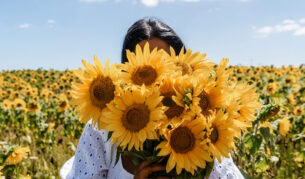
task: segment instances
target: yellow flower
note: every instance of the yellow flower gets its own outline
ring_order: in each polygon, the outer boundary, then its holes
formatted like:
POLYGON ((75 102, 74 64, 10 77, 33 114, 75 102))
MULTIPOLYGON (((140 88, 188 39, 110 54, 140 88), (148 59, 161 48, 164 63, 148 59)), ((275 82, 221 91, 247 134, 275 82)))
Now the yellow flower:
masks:
POLYGON ((265 85, 265 89, 269 95, 274 94, 275 93, 277 89, 276 88, 276 84, 275 83, 272 83, 268 84, 266 87, 265 85))
POLYGON ((11 93, 11 97, 12 99, 19 98, 20 97, 20 93, 17 91, 15 91, 11 93))
POLYGON ((26 112, 26 104, 24 100, 20 98, 16 98, 13 102, 14 108, 19 109, 20 109, 25 112, 26 112))
POLYGON ((216 82, 216 86, 220 88, 225 88, 227 87, 227 83, 229 78, 229 76, 232 70, 230 69, 226 69, 227 65, 229 61, 229 59, 227 58, 223 58, 220 62, 218 66, 216 74, 217 74, 216 79, 217 77, 216 82))
POLYGON ((193 98, 192 103, 189 108, 194 108, 194 110, 202 113, 206 117, 212 114, 213 111, 217 108, 224 108, 226 103, 227 92, 222 83, 218 79, 216 82, 211 80, 207 77, 205 77, 207 76, 199 78, 197 83, 193 90, 193 98))
POLYGON ((228 158, 229 158, 229 154, 231 150, 235 148, 234 143, 234 137, 237 132, 236 130, 239 129, 234 126, 235 125, 234 120, 232 120, 228 119, 228 116, 226 112, 226 114, 221 110, 218 111, 218 112, 211 117, 207 119, 207 137, 202 143, 206 144, 209 150, 214 157, 216 157, 219 162, 221 162, 221 158, 222 156, 228 158))
POLYGON ((25 93, 26 98, 27 97, 31 97, 32 95, 32 90, 27 90, 25 93))
POLYGON ((297 115, 302 115, 304 112, 300 106, 296 106, 294 109, 294 114, 297 115))
POLYGON ((98 128, 101 129, 103 124, 100 122, 103 113, 106 108, 106 105, 110 103, 114 98, 116 94, 118 89, 117 84, 117 74, 118 72, 113 64, 110 68, 109 65, 109 60, 106 61, 105 69, 97 57, 94 56, 93 59, 95 66, 92 65, 83 60, 82 61, 85 68, 85 71, 81 69, 74 71, 76 76, 81 80, 81 83, 72 83, 72 87, 73 89, 72 94, 73 100, 70 102, 74 105, 77 105, 76 111, 80 112, 79 113, 79 120, 83 123, 87 123, 92 117, 93 127, 98 123, 98 128))
POLYGON ((46 88, 42 90, 40 94, 42 98, 44 98, 47 103, 49 99, 49 95, 52 93, 47 89, 46 88))
POLYGON ((2 103, 2 107, 7 110, 13 109, 12 108, 13 106, 13 102, 8 99, 5 99, 2 103))
MULTIPOLYGON (((184 107, 186 106, 181 106, 176 103, 172 98, 176 96, 176 92, 175 87, 180 86, 180 83, 176 81, 172 78, 165 78, 162 82, 161 86, 160 87, 160 95, 164 97, 162 100, 162 104, 167 107, 167 111, 166 109, 165 114, 167 118, 168 119, 164 121, 167 126, 168 123, 177 122, 181 122, 180 117, 185 114, 187 113, 187 108, 184 107)), ((160 126, 161 128, 165 126, 160 126)))
POLYGON ((170 172, 176 165, 176 170, 177 174, 180 174, 183 168, 193 174, 197 167, 205 168, 206 164, 206 161, 212 161, 208 152, 204 150, 201 144, 201 138, 205 135, 204 130, 205 126, 203 121, 200 119, 190 120, 185 120, 181 123, 173 128, 172 130, 168 130, 166 137, 166 141, 161 142, 157 147, 157 149, 161 149, 157 156, 169 156, 166 167, 166 173, 170 172))
POLYGON ((17 147, 9 156, 6 160, 5 163, 8 165, 15 165, 21 162, 22 160, 30 151, 29 147, 17 147))
MULTIPOLYGON (((252 124, 250 122, 255 120, 256 118, 255 116, 256 110, 260 108, 261 107, 261 103, 258 101, 259 97, 259 94, 255 92, 255 88, 254 90, 251 86, 243 84, 238 84, 234 89, 233 87, 234 93, 234 95, 236 95, 235 101, 238 101, 239 106, 237 111, 239 113, 237 118, 235 119, 245 124, 246 127, 248 127, 252 124)), ((232 111, 229 110, 228 109, 229 115, 232 111)), ((237 112, 236 111, 233 111, 233 112, 237 112)))
POLYGON ((118 65, 119 68, 123 70, 123 72, 120 78, 122 82, 130 84, 137 86, 141 86, 143 85, 149 88, 159 85, 163 78, 166 74, 170 74, 170 72, 174 72, 173 69, 174 65, 165 59, 165 52, 156 48, 151 52, 150 51, 149 44, 148 41, 145 45, 143 51, 139 45, 136 46, 136 52, 134 53, 127 50, 127 57, 129 62, 124 64, 118 65))
POLYGON ((288 85, 293 85, 295 83, 296 79, 294 76, 289 76, 285 79, 285 83, 288 85))
POLYGON ((204 73, 209 73, 212 68, 214 64, 213 62, 205 62, 209 59, 205 59, 206 55, 207 54, 200 54, 200 52, 192 53, 192 49, 188 49, 184 54, 184 47, 182 47, 180 52, 179 55, 176 55, 175 51, 171 46, 170 49, 171 55, 168 57, 170 61, 174 63, 179 71, 180 75, 190 75, 195 76, 200 75, 204 73))
POLYGON ((290 122, 286 117, 284 118, 279 121, 279 132, 282 136, 286 136, 289 131, 289 130, 291 126, 290 122))
POLYGON ((60 96, 60 100, 58 105, 59 109, 60 112, 61 110, 61 112, 66 110, 70 107, 69 102, 67 98, 64 94, 61 94, 60 96))
POLYGON ((28 105, 27 109, 32 113, 36 113, 35 112, 40 110, 41 108, 40 104, 34 101, 33 102, 29 102, 28 105))
POLYGON ((131 91, 129 90, 125 91, 121 91, 120 96, 115 98, 114 102, 108 105, 109 110, 104 113, 102 120, 105 124, 105 129, 109 131, 113 131, 112 138, 112 142, 118 142, 118 145, 125 149, 128 145, 128 150, 131 150, 134 146, 136 150, 142 149, 144 141, 147 139, 157 139, 156 129, 159 124, 159 121, 165 118, 164 113, 166 107, 160 106, 163 97, 159 96, 159 91, 148 92, 147 90, 143 89, 140 90, 135 88, 131 91))
POLYGON ((290 94, 287 99, 289 104, 295 105, 296 103, 295 98, 293 94, 290 94))
POLYGON ((209 116, 216 108, 220 108, 225 106, 225 94, 220 86, 216 86, 216 81, 212 80, 208 78, 210 77, 201 75, 197 78, 191 77, 193 78, 182 78, 180 84, 176 88, 177 96, 173 96, 173 100, 179 105, 186 108, 190 108, 193 112, 201 113, 206 116, 209 116))

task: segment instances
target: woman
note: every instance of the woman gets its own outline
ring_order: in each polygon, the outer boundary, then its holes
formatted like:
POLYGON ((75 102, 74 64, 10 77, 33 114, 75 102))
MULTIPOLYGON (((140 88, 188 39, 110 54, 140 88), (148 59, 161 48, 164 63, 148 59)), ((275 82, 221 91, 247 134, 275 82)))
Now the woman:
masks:
MULTIPOLYGON (((87 178, 132 179, 143 179, 148 177, 152 172, 165 170, 165 167, 160 165, 150 165, 150 163, 146 161, 142 162, 139 166, 134 166, 127 156, 122 156, 117 164, 115 166, 116 154, 116 150, 115 145, 111 145, 111 140, 107 141, 107 136, 108 132, 103 130, 99 131, 96 126, 91 126, 91 121, 89 121, 86 126, 78 144, 77 150, 74 157, 67 161, 61 169, 60 174, 62 178, 87 178)), ((126 50, 134 51, 137 44, 138 44, 143 48, 145 43, 148 42, 151 50, 156 47, 164 50, 169 53, 169 46, 172 46, 176 52, 177 55, 184 46, 181 40, 174 31, 170 27, 159 20, 155 19, 141 19, 133 24, 129 29, 124 40, 122 52, 122 63, 129 61, 126 56, 126 50)), ((215 158, 213 170, 209 178, 243 178, 240 172, 232 160, 232 158, 228 159, 223 158, 221 165, 215 158)))

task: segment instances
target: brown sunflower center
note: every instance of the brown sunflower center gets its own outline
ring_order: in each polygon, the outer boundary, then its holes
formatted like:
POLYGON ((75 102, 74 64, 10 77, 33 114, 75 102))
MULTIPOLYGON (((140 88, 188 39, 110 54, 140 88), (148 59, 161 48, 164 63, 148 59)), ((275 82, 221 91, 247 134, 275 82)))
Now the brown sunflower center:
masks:
POLYGON ((201 109, 203 114, 206 114, 207 113, 210 106, 208 95, 204 90, 203 90, 198 97, 200 98, 199 105, 201 109))
POLYGON ((115 85, 110 77, 105 77, 100 75, 91 83, 90 90, 90 98, 92 102, 92 104, 102 109, 105 108, 106 104, 113 100, 114 98, 115 85))
POLYGON ((148 108, 145 104, 133 104, 126 109, 122 116, 122 122, 124 127, 128 130, 133 132, 137 132, 146 127, 146 126, 149 121, 150 114, 150 110, 148 108))
POLYGON ((181 67, 182 71, 182 75, 189 74, 189 68, 190 70, 189 66, 185 63, 181 62, 176 62, 176 65, 180 67, 181 67))
POLYGON ((67 102, 66 101, 62 101, 59 106, 62 108, 66 107, 67 106, 67 102))
POLYGON ((30 103, 29 106, 29 108, 34 110, 38 108, 38 106, 36 104, 32 103, 30 103))
POLYGON ((213 144, 215 144, 217 142, 218 138, 218 131, 216 127, 214 126, 212 127, 212 131, 210 137, 210 138, 213 144))
POLYGON ((143 66, 138 68, 133 72, 132 76, 132 80, 136 85, 140 85, 145 84, 147 86, 148 86, 155 82, 155 81, 157 77, 157 73, 155 69, 151 66, 149 65, 145 65, 143 66))
POLYGON ((162 101, 162 104, 165 106, 169 107, 165 112, 166 115, 168 119, 172 119, 173 117, 177 117, 181 115, 183 113, 184 109, 183 107, 179 106, 172 100, 171 96, 165 96, 162 101))
POLYGON ((179 127, 175 129, 174 130, 171 135, 170 142, 170 144, 174 151, 178 153, 186 153, 192 150, 194 150, 193 149, 195 145, 195 139, 194 135, 189 128, 185 127, 179 127))

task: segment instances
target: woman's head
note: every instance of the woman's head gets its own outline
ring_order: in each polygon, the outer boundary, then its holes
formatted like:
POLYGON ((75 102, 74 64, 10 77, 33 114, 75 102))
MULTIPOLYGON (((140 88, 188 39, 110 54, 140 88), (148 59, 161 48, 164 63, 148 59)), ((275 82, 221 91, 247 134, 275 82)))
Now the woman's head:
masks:
POLYGON ((169 53, 169 46, 173 47, 176 53, 179 53, 184 44, 174 31, 174 30, 164 23, 157 19, 153 18, 149 18, 147 19, 143 19, 139 20, 132 25, 128 30, 123 43, 122 53, 122 57, 121 59, 122 63, 124 63, 128 61, 127 57, 126 56, 126 50, 134 51, 135 48, 137 44, 138 44, 143 47, 146 42, 148 41, 151 49, 157 47, 166 51, 169 53))

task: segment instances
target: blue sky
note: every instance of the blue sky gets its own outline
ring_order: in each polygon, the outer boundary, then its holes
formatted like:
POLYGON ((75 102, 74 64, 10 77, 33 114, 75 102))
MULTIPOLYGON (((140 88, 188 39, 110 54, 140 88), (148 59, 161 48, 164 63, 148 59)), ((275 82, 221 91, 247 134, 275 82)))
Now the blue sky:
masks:
POLYGON ((207 57, 218 63, 222 57, 228 57, 232 65, 298 65, 305 62, 305 0, 300 0, 0 0, 0 70, 9 69, 21 69, 25 68, 36 69, 40 67, 47 69, 51 68, 60 70, 77 68, 81 66, 81 59, 91 60, 93 55, 97 55, 103 63, 108 57, 112 63, 119 63, 122 44, 124 36, 127 30, 136 20, 148 16, 155 16, 171 26, 183 40, 187 48, 207 53, 207 57))

